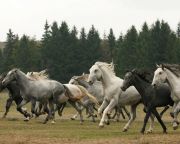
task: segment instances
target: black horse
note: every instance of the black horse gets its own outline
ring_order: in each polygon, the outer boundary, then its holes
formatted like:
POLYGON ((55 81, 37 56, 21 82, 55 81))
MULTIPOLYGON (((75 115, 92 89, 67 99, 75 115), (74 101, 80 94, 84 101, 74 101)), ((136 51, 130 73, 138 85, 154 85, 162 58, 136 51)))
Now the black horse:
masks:
MULTIPOLYGON (((5 78, 6 74, 7 73, 4 73, 0 75, 0 92, 6 88, 8 89, 9 93, 9 98, 7 99, 6 106, 6 110, 3 116, 5 118, 7 114, 8 113, 10 108, 13 101, 15 101, 16 105, 19 105, 23 99, 20 94, 20 91, 15 81, 14 81, 9 84, 5 86, 6 85, 2 85, 2 80, 5 78)), ((29 117, 30 119, 31 115, 29 113, 21 108, 18 108, 17 106, 17 111, 18 111, 22 114, 27 118, 29 117)))
POLYGON ((147 74, 145 72, 141 72, 136 70, 132 70, 132 71, 126 73, 124 79, 123 84, 121 87, 121 88, 124 92, 128 87, 133 86, 135 87, 140 94, 142 98, 142 101, 146 109, 146 115, 144 119, 144 122, 143 127, 141 131, 141 133, 144 133, 147 122, 151 114, 153 114, 157 119, 161 125, 163 129, 163 132, 166 133, 166 127, 161 119, 161 117, 157 111, 156 108, 159 107, 163 107, 168 105, 172 106, 174 103, 170 96, 170 91, 169 87, 165 84, 160 85, 159 87, 155 88, 151 85, 151 83, 146 77, 147 74))

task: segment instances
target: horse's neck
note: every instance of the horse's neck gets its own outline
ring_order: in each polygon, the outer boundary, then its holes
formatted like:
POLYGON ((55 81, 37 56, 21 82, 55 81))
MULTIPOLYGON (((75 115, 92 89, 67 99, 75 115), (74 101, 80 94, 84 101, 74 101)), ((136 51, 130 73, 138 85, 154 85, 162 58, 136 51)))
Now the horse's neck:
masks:
POLYGON ((21 91, 25 91, 27 87, 28 89, 29 85, 28 87, 29 84, 29 81, 25 74, 23 74, 23 73, 19 71, 17 75, 17 83, 19 87, 21 90, 21 91))
POLYGON ((172 91, 176 91, 177 87, 178 86, 180 82, 180 78, 179 78, 173 74, 170 70, 166 69, 165 69, 167 76, 167 82, 171 90, 172 91))
POLYGON ((133 83, 134 86, 143 98, 144 94, 145 95, 147 87, 148 87, 151 85, 145 81, 138 76, 136 76, 136 78, 133 83))
MULTIPOLYGON (((114 75, 110 74, 111 73, 101 68, 102 74, 102 82, 104 87, 108 87, 111 86, 114 82, 115 81, 118 79, 121 79, 119 78, 114 75)), ((123 80, 122 79, 122 81, 123 81, 123 80)))
POLYGON ((79 85, 81 85, 86 88, 90 87, 89 86, 88 82, 87 82, 83 80, 79 80, 81 79, 77 80, 79 85))

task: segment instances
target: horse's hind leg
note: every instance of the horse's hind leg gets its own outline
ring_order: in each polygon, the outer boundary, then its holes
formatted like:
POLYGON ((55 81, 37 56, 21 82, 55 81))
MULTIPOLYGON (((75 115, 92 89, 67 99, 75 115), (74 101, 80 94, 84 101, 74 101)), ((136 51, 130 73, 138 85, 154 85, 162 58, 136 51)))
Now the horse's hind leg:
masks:
POLYGON ((152 133, 153 132, 154 122, 154 116, 155 115, 151 114, 150 119, 150 126, 148 130, 147 129, 147 133, 152 133))
POLYGON ((169 108, 168 104, 167 107, 166 105, 160 114, 161 118, 165 112, 169 109, 169 108))
POLYGON ((9 97, 6 102, 6 110, 3 116, 3 118, 5 118, 7 114, 8 113, 10 108, 13 101, 14 100, 10 97, 9 97))
POLYGON ((144 121, 143 127, 142 127, 141 132, 143 135, 146 127, 146 125, 151 114, 151 110, 149 109, 148 109, 145 116, 144 121))
POLYGON ((58 112, 59 116, 62 116, 62 113, 67 103, 66 102, 64 103, 59 107, 61 108, 58 108, 58 112))
POLYGON ((80 116, 80 124, 84 123, 83 122, 82 109, 81 109, 77 106, 75 102, 69 100, 69 102, 78 112, 80 116))
POLYGON ((129 128, 132 122, 135 120, 136 116, 136 111, 137 105, 140 103, 133 105, 130 107, 130 118, 126 125, 124 126, 123 131, 124 132, 126 132, 129 128))
POLYGON ((161 125, 163 129, 163 133, 167 133, 166 130, 167 129, 162 120, 161 119, 161 118, 156 109, 153 109, 152 112, 154 114, 161 125))
POLYGON ((124 110, 130 120, 130 116, 131 117, 129 112, 125 106, 121 108, 124 110))
POLYGON ((47 116, 43 123, 44 124, 46 124, 49 119, 52 119, 52 122, 50 123, 54 124, 55 122, 55 113, 53 100, 50 99, 49 102, 49 111, 47 116))

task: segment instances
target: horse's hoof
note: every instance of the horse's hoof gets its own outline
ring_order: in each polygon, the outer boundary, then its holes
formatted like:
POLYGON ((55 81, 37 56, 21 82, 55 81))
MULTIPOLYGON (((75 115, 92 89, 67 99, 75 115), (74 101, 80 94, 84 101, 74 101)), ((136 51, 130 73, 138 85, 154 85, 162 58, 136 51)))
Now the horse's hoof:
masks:
POLYGON ((110 125, 110 122, 108 121, 104 122, 107 124, 105 125, 110 125))
POLYGON ((177 130, 178 126, 177 122, 176 124, 175 122, 173 125, 173 130, 177 130))
POLYGON ((144 130, 141 130, 140 133, 144 135, 144 130))
POLYGON ((100 128, 104 128, 104 125, 100 124, 99 127, 100 128))
POLYGON ((30 117, 27 117, 23 120, 27 122, 30 120, 30 117))
POLYGON ((167 134, 167 131, 163 131, 163 134, 167 134))
POLYGON ((148 134, 152 133, 152 130, 148 130, 147 129, 146 134, 148 134))
POLYGON ((177 130, 178 128, 178 126, 173 126, 173 130, 177 130))
POLYGON ((127 132, 128 130, 129 129, 125 128, 124 127, 123 132, 127 132))
POLYGON ((51 124, 55 124, 56 123, 53 119, 53 121, 51 121, 51 124))
POLYGON ((71 120, 75 120, 75 118, 71 117, 71 120))

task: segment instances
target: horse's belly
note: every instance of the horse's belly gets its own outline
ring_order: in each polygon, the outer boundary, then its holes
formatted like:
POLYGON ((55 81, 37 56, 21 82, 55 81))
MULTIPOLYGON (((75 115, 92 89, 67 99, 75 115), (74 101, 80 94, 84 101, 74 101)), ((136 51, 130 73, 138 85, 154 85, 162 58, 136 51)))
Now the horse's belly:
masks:
POLYGON ((122 105, 130 105, 135 104, 141 100, 141 96, 137 93, 131 94, 133 93, 127 94, 129 93, 122 93, 120 97, 119 98, 119 104, 122 105))
POLYGON ((63 103, 67 101, 68 101, 69 98, 63 94, 59 96, 57 100, 58 103, 63 103))

